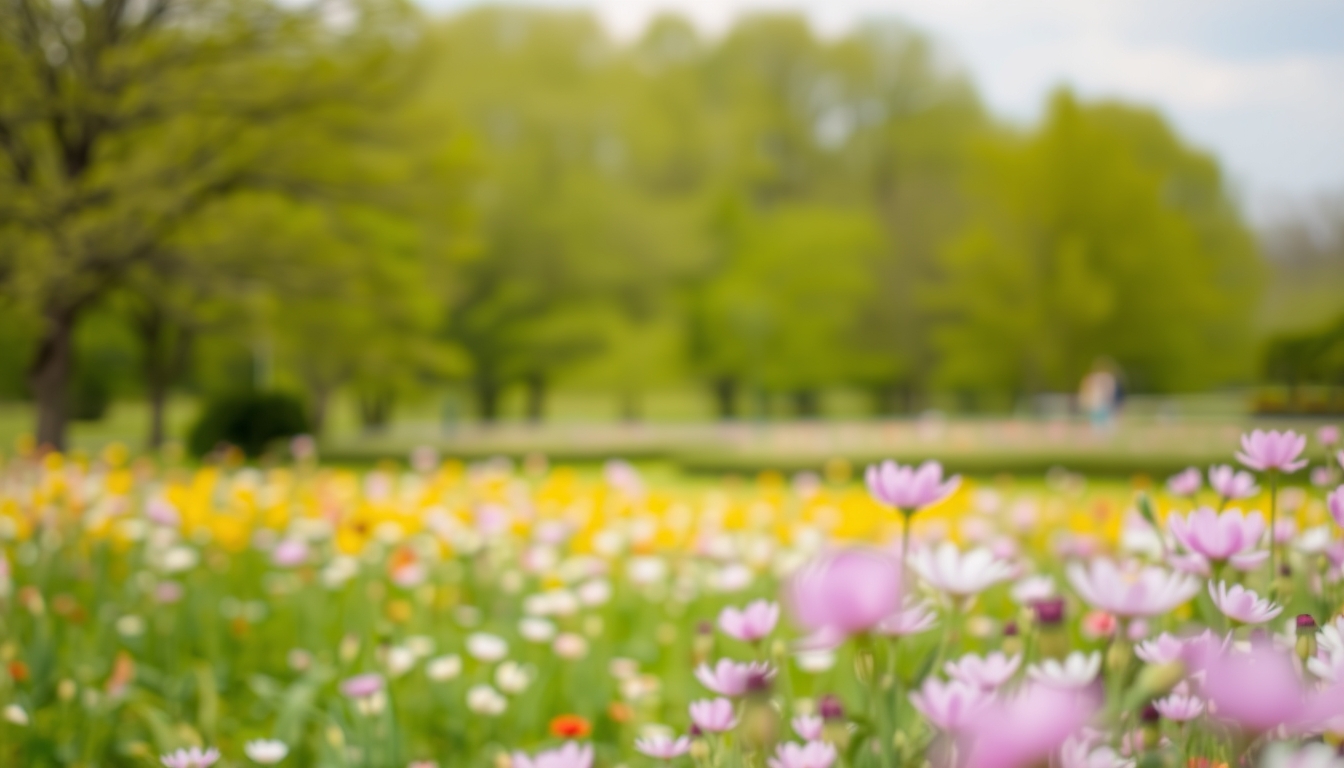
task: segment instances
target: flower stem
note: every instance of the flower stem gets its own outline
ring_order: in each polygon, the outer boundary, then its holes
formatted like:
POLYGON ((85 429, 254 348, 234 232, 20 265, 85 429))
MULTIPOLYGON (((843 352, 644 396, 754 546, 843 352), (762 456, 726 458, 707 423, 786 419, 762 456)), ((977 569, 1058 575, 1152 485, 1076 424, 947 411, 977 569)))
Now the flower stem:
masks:
POLYGON ((1277 471, 1272 469, 1269 471, 1270 489, 1269 546, 1270 551, 1269 558, 1269 574, 1268 593, 1272 599, 1276 599, 1278 577, 1277 562, 1277 535, 1276 531, 1277 517, 1277 471))

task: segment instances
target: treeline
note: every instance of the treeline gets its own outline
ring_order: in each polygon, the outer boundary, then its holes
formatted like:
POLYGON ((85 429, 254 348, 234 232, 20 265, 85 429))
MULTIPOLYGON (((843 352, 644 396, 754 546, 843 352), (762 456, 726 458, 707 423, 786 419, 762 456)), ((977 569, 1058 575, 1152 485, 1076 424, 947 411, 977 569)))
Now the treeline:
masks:
POLYGON ((941 395, 976 408, 1004 407, 1031 393, 1067 390, 1101 357, 1120 368, 1130 389, 1166 393, 1246 380, 1256 365, 1253 328, 1264 268, 1215 158, 1185 143, 1154 110, 1053 94, 1038 126, 1015 128, 989 115, 968 78, 927 38, 896 22, 874 22, 841 39, 820 39, 796 16, 748 16, 721 39, 705 39, 681 18, 660 18, 634 43, 617 43, 587 14, 491 7, 433 20, 397 3, 273 4, 251 0, 160 0, 147 4, 62 4, 17 0, 4 13, 0 69, 0 282, 4 292, 0 387, 35 398, 39 439, 59 445, 80 392, 138 392, 157 407, 177 388, 207 395, 253 385, 301 390, 319 431, 335 394, 353 395, 366 425, 384 424, 396 402, 451 386, 469 388, 481 418, 496 418, 504 391, 523 387, 530 416, 543 418, 548 391, 564 383, 607 391, 636 419, 649 390, 695 381, 726 418, 742 413, 748 398, 785 397, 800 416, 816 414, 820 392, 840 385, 870 392, 875 413, 910 411, 941 395))

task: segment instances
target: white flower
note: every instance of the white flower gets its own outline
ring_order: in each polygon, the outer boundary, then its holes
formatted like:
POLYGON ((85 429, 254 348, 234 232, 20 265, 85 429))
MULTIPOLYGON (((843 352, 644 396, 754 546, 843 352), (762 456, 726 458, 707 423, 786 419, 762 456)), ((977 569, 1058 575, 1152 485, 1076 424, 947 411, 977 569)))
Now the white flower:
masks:
POLYGON ((244 745, 244 752, 250 759, 259 764, 268 765, 278 763, 286 757, 289 751, 287 745, 283 741, 266 739, 248 741, 244 745))
POLYGON ((145 626, 142 618, 133 614, 128 614, 120 617, 116 622, 115 626, 118 633, 125 637, 136 637, 143 634, 145 626))
POLYGON ((1281 613, 1283 608, 1238 584, 1228 587, 1227 582, 1219 582, 1216 589, 1211 580, 1208 584, 1208 590, 1217 608, 1227 616, 1237 622, 1245 624, 1260 624, 1270 621, 1281 613))
POLYGON ((407 647, 399 645, 389 647, 386 653, 385 665, 390 676, 394 678, 403 675, 413 667, 417 659, 416 655, 407 647))
POLYGON ((1042 663, 1030 665, 1027 671, 1028 676, 1040 683, 1059 688, 1080 688, 1088 685, 1097 677, 1101 666, 1101 656, 1099 652, 1088 654, 1075 650, 1061 663, 1054 659, 1046 659, 1042 663))
POLYGON ((462 672, 462 662, 461 657, 455 654, 448 654, 431 659, 426 665, 426 674, 433 682, 444 682, 455 678, 462 672))
POLYGON ((1075 736, 1066 740, 1060 751, 1060 768, 1134 768, 1136 760, 1123 758, 1108 746, 1094 746, 1092 739, 1075 736))
POLYGON ((556 634, 556 627, 554 623, 546 619, 535 616, 528 616, 519 621, 519 634, 530 642, 541 643, 549 642, 556 634))
POLYGON ((835 651, 828 649, 801 651, 795 654, 795 660, 798 667, 805 672, 816 674, 830 669, 834 666, 836 659, 835 651))
POLYGON ((432 654, 435 646, 433 638, 423 635, 413 635, 406 638, 405 645, 417 659, 424 658, 432 654))
POLYGON ((168 573, 177 573, 190 570, 199 563, 199 554, 192 548, 179 545, 171 548, 164 552, 160 563, 161 569, 168 573))
POLYGON ((577 590, 577 596, 580 602, 587 606, 599 606, 608 602, 612 594, 611 584, 605 579, 596 578, 588 581, 579 586, 577 590))
POLYGON ((495 675, 495 682, 499 689, 505 693, 516 694, 521 692, 527 688, 531 681, 531 675, 527 668, 513 661, 505 661, 496 668, 495 675))
POLYGON ((667 565, 664 560, 655 556, 637 556, 631 558, 627 563, 627 575, 633 583, 642 586, 665 580, 667 573, 667 565))
POLYGON ((29 718, 25 709, 21 706, 17 704, 10 704, 4 707, 3 716, 6 721, 17 726, 24 727, 29 724, 29 718))
POLYGON ((562 659, 575 660, 583 658, 588 653, 588 643, 581 635, 566 632, 559 635, 555 640, 552 647, 555 654, 562 659))
POLYGON ((508 644, 504 639, 496 635, 482 632, 475 632, 468 636, 466 642, 467 652, 477 660, 489 663, 501 660, 508 654, 508 644))
POLYGON ((502 714, 507 706, 507 701, 502 695, 489 685, 481 684, 472 687, 468 692, 466 699, 468 709, 474 713, 492 717, 502 714))
POLYGON ((1296 749, 1293 744, 1282 742, 1272 744, 1264 750, 1259 768, 1344 768, 1344 759, 1340 758, 1334 747, 1324 743, 1311 743, 1296 749))
POLYGON ((192 747, 188 749, 179 749, 175 751, 161 756, 160 761, 167 768, 207 768, 217 762, 220 756, 218 749, 212 748, 203 751, 198 747, 192 747))
POLYGON ((1016 582, 1011 589, 1011 597, 1020 605, 1028 606, 1034 603, 1056 597, 1056 591, 1053 576, 1037 574, 1025 577, 1016 582))
POLYGON ((922 549, 911 556, 911 565, 922 579, 939 590, 953 596, 964 597, 977 594, 995 583, 1008 579, 1012 574, 1012 569, 1007 562, 999 560, 989 549, 979 548, 963 553, 951 542, 945 541, 934 550, 922 549))

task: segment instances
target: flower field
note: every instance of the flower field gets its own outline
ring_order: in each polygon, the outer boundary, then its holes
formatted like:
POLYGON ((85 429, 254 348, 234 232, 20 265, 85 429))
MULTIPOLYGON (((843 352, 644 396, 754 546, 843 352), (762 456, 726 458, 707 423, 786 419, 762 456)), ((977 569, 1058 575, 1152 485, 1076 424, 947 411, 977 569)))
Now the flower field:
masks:
POLYGON ((820 768, 934 765, 973 768, 1155 766, 1336 766, 1344 727, 1344 480, 1338 432, 1326 427, 1315 435, 1255 431, 1227 449, 1227 464, 1121 485, 1057 471, 1048 482, 947 477, 938 464, 829 467, 827 473, 658 483, 621 461, 596 472, 499 460, 463 465, 418 449, 407 463, 361 471, 321 466, 302 440, 287 464, 256 468, 228 459, 201 468, 130 456, 114 447, 93 458, 19 451, 0 467, 0 766, 477 766, 493 768, 820 768))

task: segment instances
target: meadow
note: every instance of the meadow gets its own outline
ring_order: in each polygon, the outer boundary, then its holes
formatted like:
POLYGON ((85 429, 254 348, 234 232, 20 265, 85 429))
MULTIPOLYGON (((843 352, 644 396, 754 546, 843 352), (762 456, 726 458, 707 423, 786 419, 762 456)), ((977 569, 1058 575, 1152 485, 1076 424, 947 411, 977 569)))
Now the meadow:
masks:
POLYGON ((288 461, 260 469, 229 453, 204 466, 134 455, 116 444, 90 456, 24 451, 6 457, 0 480, 0 763, 29 766, 490 766, 494 768, 574 768, 684 764, 708 767, 942 766, 1330 765, 1344 728, 1344 623, 1341 619, 1344 504, 1337 433, 1326 427, 1312 443, 1292 432, 1251 433, 1223 468, 1190 469, 1163 483, 1095 481, 1068 472, 1040 481, 946 477, 940 465, 832 465, 829 472, 684 479, 646 477, 632 464, 613 460, 597 471, 548 466, 544 460, 443 461, 428 447, 365 471, 322 466, 307 439, 295 440, 288 461))

